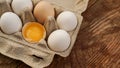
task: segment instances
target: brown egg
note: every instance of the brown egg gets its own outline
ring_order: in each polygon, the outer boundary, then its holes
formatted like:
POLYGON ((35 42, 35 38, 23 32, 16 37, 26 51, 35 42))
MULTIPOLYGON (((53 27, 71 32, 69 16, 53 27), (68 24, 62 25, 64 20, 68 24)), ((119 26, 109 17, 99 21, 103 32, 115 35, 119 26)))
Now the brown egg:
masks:
POLYGON ((53 16, 53 18, 55 14, 54 9, 54 8, 49 2, 43 1, 41 1, 35 6, 34 11, 34 15, 38 21, 39 22, 43 24, 47 18, 49 16, 53 16))

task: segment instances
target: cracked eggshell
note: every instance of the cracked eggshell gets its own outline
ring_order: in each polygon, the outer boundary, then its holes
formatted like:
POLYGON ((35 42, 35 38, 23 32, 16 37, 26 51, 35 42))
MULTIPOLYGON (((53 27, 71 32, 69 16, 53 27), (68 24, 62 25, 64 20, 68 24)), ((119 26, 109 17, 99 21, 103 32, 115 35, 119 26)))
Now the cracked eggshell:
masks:
POLYGON ((58 14, 57 21, 59 28, 67 31, 71 31, 75 29, 77 25, 77 19, 76 15, 72 12, 68 11, 66 11, 62 12, 59 16, 58 14))
POLYGON ((70 39, 71 41, 70 36, 66 31, 62 30, 55 30, 57 31, 52 32, 48 38, 48 45, 50 49, 57 52, 61 52, 66 50, 70 45, 70 39))
POLYGON ((28 10, 32 11, 33 9, 33 5, 31 0, 13 0, 12 2, 12 6, 13 10, 16 14, 20 15, 23 11, 28 10))
POLYGON ((4 13, 1 17, 0 22, 0 26, 3 32, 7 34, 10 34, 20 31, 22 27, 22 22, 20 18, 14 13, 10 12, 8 12, 4 13))
POLYGON ((46 35, 46 31, 43 25, 37 22, 29 22, 25 24, 22 29, 22 34, 25 40, 31 43, 37 43, 41 41, 43 39, 45 39, 46 35))

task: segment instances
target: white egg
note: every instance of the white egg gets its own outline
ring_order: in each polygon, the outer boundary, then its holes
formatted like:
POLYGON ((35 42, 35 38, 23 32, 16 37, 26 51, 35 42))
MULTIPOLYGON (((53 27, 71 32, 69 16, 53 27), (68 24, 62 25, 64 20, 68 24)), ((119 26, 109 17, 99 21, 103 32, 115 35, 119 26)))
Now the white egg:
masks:
POLYGON ((0 22, 0 26, 3 32, 7 34, 11 34, 21 30, 22 26, 22 23, 19 17, 14 13, 10 12, 8 12, 4 13, 1 17, 0 22))
POLYGON ((59 29, 63 29, 67 31, 71 31, 75 29, 77 25, 77 18, 73 12, 67 11, 62 12, 57 18, 57 20, 58 26, 61 28, 59 29))
POLYGON ((6 0, 6 2, 10 4, 12 1, 13 0, 6 0))
POLYGON ((19 15, 25 10, 29 10, 32 11, 33 9, 33 5, 31 0, 13 0, 12 3, 12 5, 13 11, 19 15))
POLYGON ((66 31, 62 30, 57 30, 53 32, 52 32, 48 38, 48 45, 51 50, 59 52, 64 51, 69 47, 70 43, 70 36, 66 31))

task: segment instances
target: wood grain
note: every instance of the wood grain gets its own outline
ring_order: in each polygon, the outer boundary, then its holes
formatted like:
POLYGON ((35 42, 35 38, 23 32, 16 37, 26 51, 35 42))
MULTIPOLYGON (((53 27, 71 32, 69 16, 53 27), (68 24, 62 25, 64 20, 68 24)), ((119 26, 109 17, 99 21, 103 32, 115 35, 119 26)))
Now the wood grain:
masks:
MULTIPOLYGON (((56 55, 54 58, 54 60, 51 65, 46 68, 120 68, 120 0, 90 0, 89 3, 87 10, 82 14, 84 18, 84 20, 83 22, 77 38, 77 40, 73 49, 72 50, 71 55, 65 58, 63 58, 61 57, 56 55)), ((0 55, 0 68, 31 68, 18 60, 14 60, 10 58, 6 57, 2 55, 0 55)))

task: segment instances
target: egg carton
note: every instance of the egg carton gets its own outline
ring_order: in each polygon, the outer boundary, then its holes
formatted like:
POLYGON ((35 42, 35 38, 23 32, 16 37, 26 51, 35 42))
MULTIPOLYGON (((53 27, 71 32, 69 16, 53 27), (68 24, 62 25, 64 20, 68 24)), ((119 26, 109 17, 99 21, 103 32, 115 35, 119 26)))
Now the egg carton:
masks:
MULTIPOLYGON (((49 2, 53 5, 54 5, 56 12, 56 18, 58 14, 63 11, 68 10, 66 11, 71 11, 75 13, 78 19, 78 24, 75 30, 74 30, 70 32, 68 32, 70 35, 71 39, 71 43, 69 47, 66 51, 62 52, 57 52, 50 50, 50 49, 47 44, 46 40, 43 39, 43 40, 36 44, 31 44, 33 43, 26 42, 22 36, 21 32, 18 32, 11 35, 4 34, 1 30, 0 33, 0 53, 14 59, 19 60, 34 68, 42 68, 48 66, 53 60, 55 54, 60 55, 60 56, 65 57, 69 56, 69 55, 74 44, 78 33, 80 28, 81 23, 83 19, 83 16, 82 18, 81 13, 85 11, 87 7, 88 1, 89 0, 44 0, 49 2)), ((5 12, 11 11, 12 13, 12 9, 9 3, 6 2, 6 0, 0 0, 0 16, 5 12)), ((25 21, 26 22, 31 21, 35 21, 35 19, 31 12, 29 11, 25 12, 24 12, 22 16, 21 17, 21 18, 24 24, 25 21)), ((40 1, 42 0, 32 0, 34 5, 34 6, 40 1)), ((49 25, 48 27, 50 27, 49 25)))

